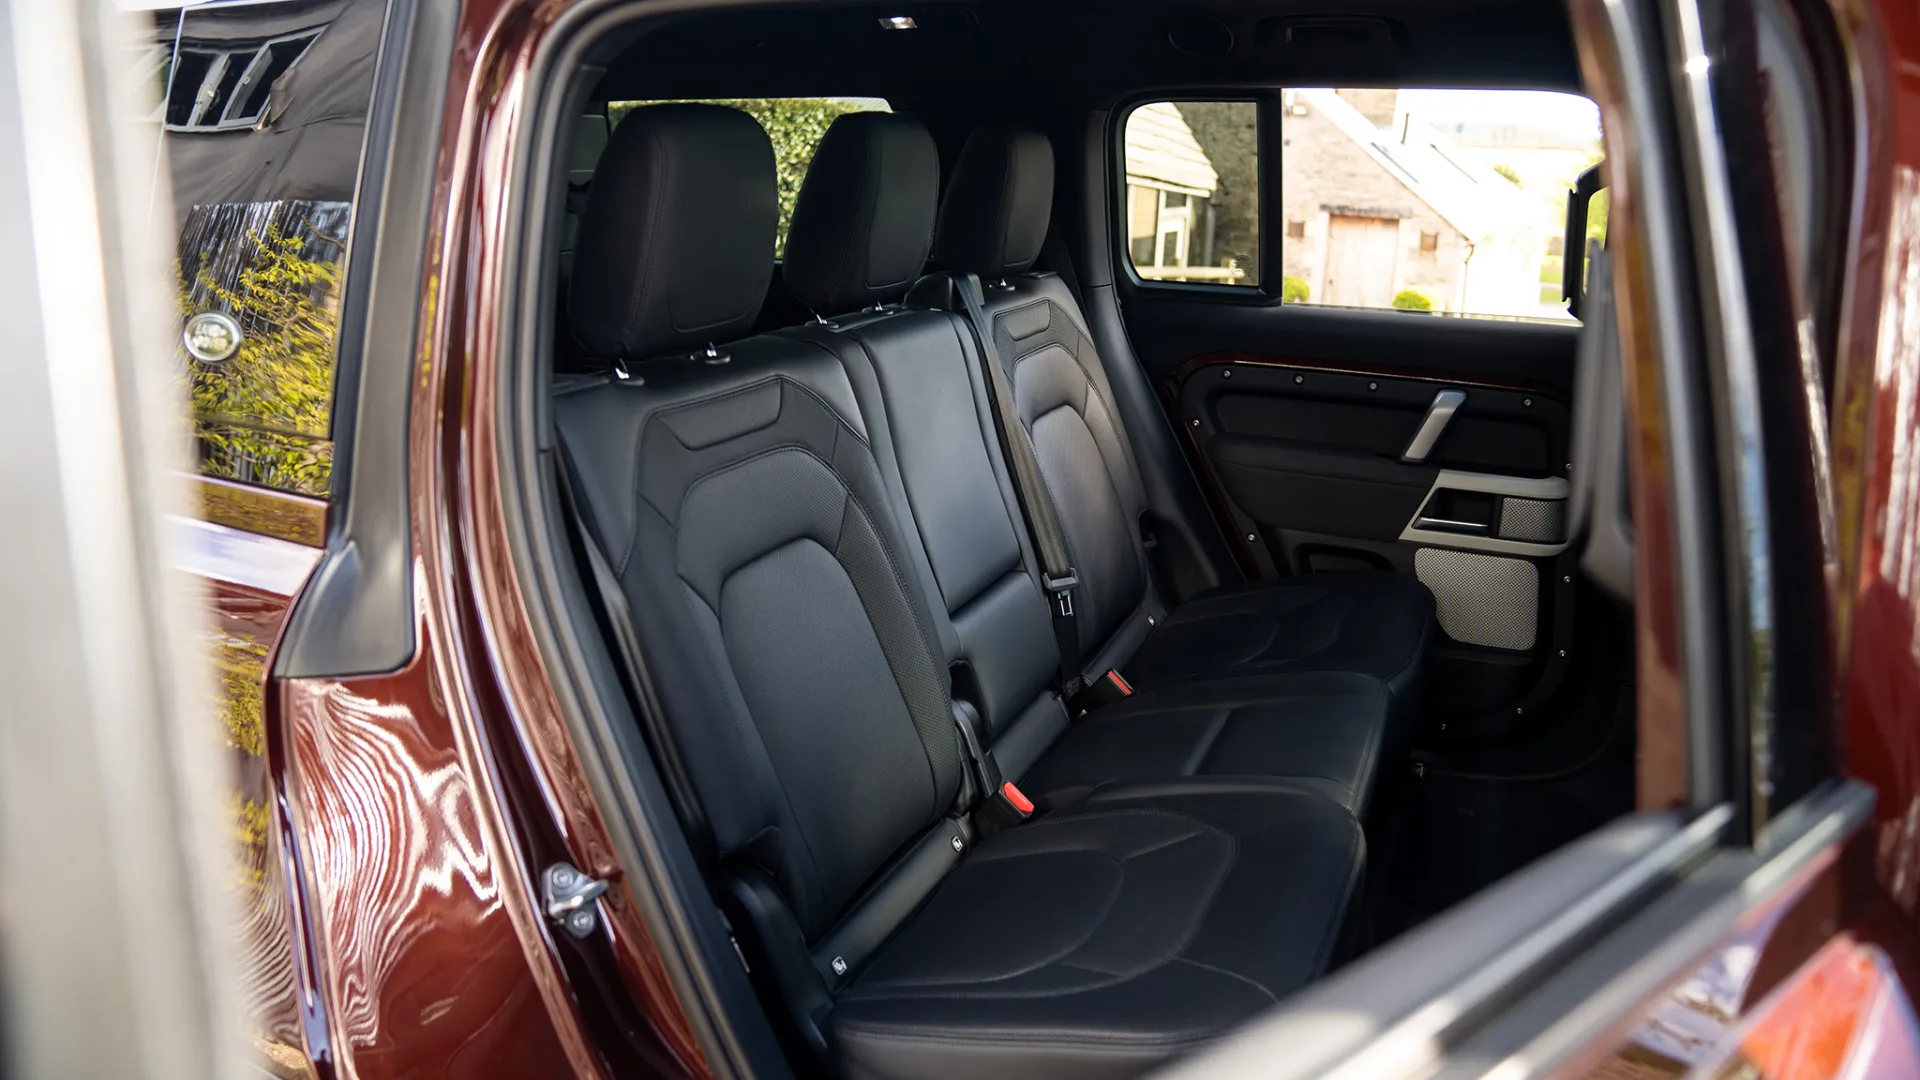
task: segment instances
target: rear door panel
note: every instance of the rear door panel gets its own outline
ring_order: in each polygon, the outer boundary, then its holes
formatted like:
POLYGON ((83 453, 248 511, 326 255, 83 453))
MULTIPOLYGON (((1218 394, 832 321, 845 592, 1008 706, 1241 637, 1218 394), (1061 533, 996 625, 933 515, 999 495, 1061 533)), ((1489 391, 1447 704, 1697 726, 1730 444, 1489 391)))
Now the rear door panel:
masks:
POLYGON ((1431 683, 1447 691, 1430 696, 1427 734, 1454 738, 1499 732, 1557 690, 1572 640, 1572 564, 1564 554, 1572 376, 1577 326, 1288 306, 1249 290, 1214 289, 1134 280, 1122 284, 1127 330, 1175 425, 1187 436, 1183 446, 1244 569, 1258 578, 1378 568, 1417 577, 1436 593, 1443 635, 1432 659, 1431 683), (1422 461, 1402 460, 1438 394, 1452 389, 1465 397, 1422 461))

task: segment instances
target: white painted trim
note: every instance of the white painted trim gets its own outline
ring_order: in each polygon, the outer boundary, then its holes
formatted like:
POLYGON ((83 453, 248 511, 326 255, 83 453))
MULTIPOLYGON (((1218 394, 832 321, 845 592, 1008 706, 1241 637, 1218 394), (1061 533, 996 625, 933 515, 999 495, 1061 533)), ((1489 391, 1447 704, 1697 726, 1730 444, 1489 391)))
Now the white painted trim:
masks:
POLYGON ((296 597, 323 554, 323 550, 183 516, 167 515, 167 543, 173 567, 201 577, 237 584, 282 596, 296 597))

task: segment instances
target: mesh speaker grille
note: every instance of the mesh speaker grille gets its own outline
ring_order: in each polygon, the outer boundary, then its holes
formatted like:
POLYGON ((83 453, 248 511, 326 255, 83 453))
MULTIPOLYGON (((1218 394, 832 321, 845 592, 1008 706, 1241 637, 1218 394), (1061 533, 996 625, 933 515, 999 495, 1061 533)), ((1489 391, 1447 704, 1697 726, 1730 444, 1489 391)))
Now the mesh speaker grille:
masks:
POLYGON ((1566 539, 1566 502, 1562 500, 1541 500, 1513 497, 1507 497, 1502 499, 1499 531, 1498 536, 1504 539, 1558 544, 1566 539))
POLYGON ((1539 573, 1531 561, 1440 548, 1422 548, 1415 553, 1415 568, 1418 579, 1436 595, 1438 623, 1451 639, 1466 644, 1521 651, 1532 649, 1537 638, 1539 573))

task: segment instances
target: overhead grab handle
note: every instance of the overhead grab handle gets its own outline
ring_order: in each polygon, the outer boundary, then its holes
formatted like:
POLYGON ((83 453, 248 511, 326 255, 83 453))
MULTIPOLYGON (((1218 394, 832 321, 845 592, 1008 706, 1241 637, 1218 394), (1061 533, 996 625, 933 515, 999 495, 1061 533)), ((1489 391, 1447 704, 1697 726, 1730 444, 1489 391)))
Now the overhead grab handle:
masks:
POLYGON ((1438 392, 1433 399, 1421 425, 1401 456, 1402 462, 1412 464, 1423 463, 1429 455, 1459 409, 1466 401, 1466 392, 1458 389, 1446 389, 1438 392))

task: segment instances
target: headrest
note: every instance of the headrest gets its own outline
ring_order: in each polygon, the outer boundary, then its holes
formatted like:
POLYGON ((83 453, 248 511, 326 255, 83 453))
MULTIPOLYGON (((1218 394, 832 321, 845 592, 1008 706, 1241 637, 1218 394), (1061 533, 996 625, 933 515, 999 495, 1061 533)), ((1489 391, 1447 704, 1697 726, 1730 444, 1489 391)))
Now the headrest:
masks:
POLYGON ((764 300, 770 280, 777 220, 775 167, 770 139, 757 121, 742 111, 708 104, 669 104, 637 108, 614 130, 596 170, 579 231, 569 297, 569 320, 581 347, 596 357, 647 356, 738 338, 749 330, 764 300))
POLYGON ((1047 232, 1053 194, 1054 161, 1051 145, 1044 133, 1031 127, 990 123, 975 129, 969 136, 954 167, 940 211, 935 250, 936 261, 949 270, 970 271, 990 280, 1027 269, 1038 257, 1047 232))
POLYGON ((851 113, 837 117, 818 146, 797 199, 786 242, 783 273, 791 295, 819 315, 844 313, 876 301, 901 295, 924 270, 932 238, 939 186, 938 158, 934 141, 924 126, 915 120, 887 113, 851 113))

